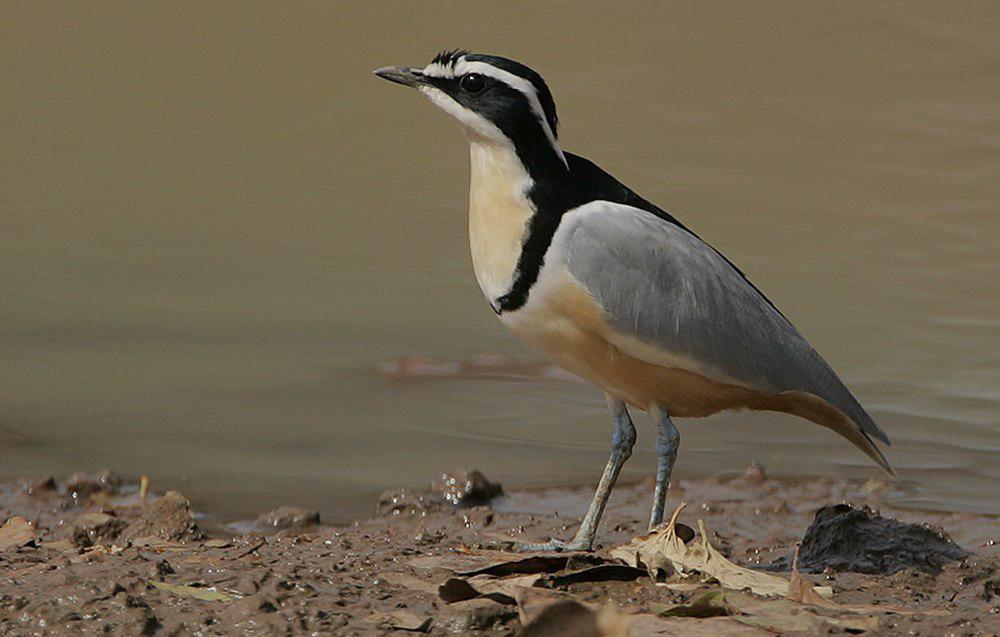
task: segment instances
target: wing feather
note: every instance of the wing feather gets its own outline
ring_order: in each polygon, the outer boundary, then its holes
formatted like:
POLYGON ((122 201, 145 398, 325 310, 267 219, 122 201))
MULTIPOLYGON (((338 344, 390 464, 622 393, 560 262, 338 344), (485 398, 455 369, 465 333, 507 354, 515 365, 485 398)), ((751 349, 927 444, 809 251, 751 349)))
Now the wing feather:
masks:
POLYGON ((737 382, 762 392, 774 393, 800 391, 818 396, 842 411, 865 434, 888 444, 889 440, 828 365, 791 324, 728 260, 688 230, 637 208, 610 202, 592 202, 565 215, 564 257, 572 274, 590 290, 617 332, 625 335, 631 356, 648 356, 650 351, 666 352, 700 367, 700 372, 737 382))

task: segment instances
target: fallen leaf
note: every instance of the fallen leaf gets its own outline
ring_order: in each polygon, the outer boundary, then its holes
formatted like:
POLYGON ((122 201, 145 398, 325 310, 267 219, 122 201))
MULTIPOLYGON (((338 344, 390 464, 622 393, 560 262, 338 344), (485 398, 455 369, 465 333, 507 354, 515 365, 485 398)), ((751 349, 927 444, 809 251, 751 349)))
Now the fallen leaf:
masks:
POLYGON ((603 564, 565 573, 559 573, 546 576, 545 581, 547 585, 553 587, 585 582, 618 581, 632 581, 648 574, 645 570, 630 566, 619 564, 603 564))
POLYGON ((540 580, 540 575, 530 575, 518 577, 498 578, 487 575, 478 575, 468 578, 449 578, 438 589, 438 594, 445 603, 450 603, 483 597, 505 604, 516 604, 516 594, 519 589, 532 587, 540 580))
POLYGON ((224 548, 228 547, 233 543, 229 540, 223 539, 210 539, 204 542, 204 546, 210 548, 224 548))
POLYGON ((878 628, 878 619, 874 617, 830 617, 818 615, 804 607, 786 598, 760 597, 739 591, 718 589, 703 594, 684 604, 669 606, 651 605, 650 609, 660 617, 678 617, 701 618, 729 616, 736 622, 773 632, 796 632, 812 634, 828 633, 833 628, 862 632, 878 628))
MULTIPOLYGON (((461 578, 449 578, 437 588, 437 592, 440 598, 446 603, 455 603, 479 598, 482 594, 466 580, 461 578)), ((505 595, 502 600, 494 600, 506 604, 513 603, 513 598, 508 599, 505 595)))
POLYGON ((715 590, 703 594, 686 603, 667 606, 663 606, 656 604, 650 606, 657 616, 665 617, 690 617, 703 618, 723 616, 730 614, 725 602, 725 593, 721 590, 715 590))
POLYGON ((448 570, 460 576, 492 575, 498 577, 539 573, 553 573, 565 569, 572 564, 585 567, 594 565, 607 564, 610 560, 588 553, 540 553, 527 556, 522 553, 512 553, 490 550, 479 550, 415 557, 409 561, 409 567, 420 570, 432 570, 437 569, 448 570))
POLYGON ((818 615, 786 598, 761 598, 738 591, 724 591, 724 603, 735 621, 777 632, 803 632, 812 634, 827 633, 833 627, 862 632, 876 628, 878 624, 877 618, 837 618, 818 615))
POLYGON ((13 548, 25 546, 33 543, 36 538, 36 530, 26 519, 20 516, 13 516, 7 520, 5 524, 0 528, 0 552, 13 548))
POLYGON ((772 632, 785 633, 790 632, 806 634, 818 634, 825 626, 819 617, 808 613, 794 614, 780 614, 776 613, 761 615, 734 615, 731 620, 747 625, 763 629, 772 632))
POLYGON ((605 558, 586 553, 554 553, 552 554, 539 554, 496 562, 482 567, 456 572, 462 576, 489 575, 497 577, 519 574, 552 573, 565 569, 570 562, 590 564, 601 564, 606 562, 605 558))
POLYGON ((748 588, 757 594, 785 596, 788 592, 789 582, 778 576, 759 572, 736 565, 720 554, 710 543, 703 521, 697 521, 700 537, 686 544, 679 537, 675 529, 677 518, 686 505, 682 502, 674 512, 669 523, 663 528, 655 530, 647 535, 638 537, 627 543, 612 550, 610 554, 635 567, 644 566, 655 580, 659 574, 670 575, 674 573, 686 576, 694 572, 717 579, 725 588, 739 589, 748 588))
POLYGON ((204 588, 182 585, 175 585, 153 580, 149 580, 148 584, 153 587, 172 595, 179 597, 196 599, 204 601, 220 601, 224 602, 234 600, 233 596, 217 591, 204 588))
POLYGON ((682 582, 656 582, 654 586, 666 588, 672 591, 684 593, 693 591, 702 588, 702 584, 698 583, 682 582))

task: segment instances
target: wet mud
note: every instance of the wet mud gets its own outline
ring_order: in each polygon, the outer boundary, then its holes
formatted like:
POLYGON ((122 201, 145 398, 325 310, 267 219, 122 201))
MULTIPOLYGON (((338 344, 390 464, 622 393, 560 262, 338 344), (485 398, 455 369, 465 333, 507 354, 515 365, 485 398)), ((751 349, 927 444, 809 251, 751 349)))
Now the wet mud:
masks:
POLYGON ((1000 631, 1000 558, 995 545, 996 517, 895 510, 881 502, 888 485, 827 480, 778 481, 757 467, 742 475, 679 483, 671 487, 668 507, 687 501, 674 533, 684 551, 706 545, 734 566, 757 570, 787 557, 801 541, 798 571, 768 575, 788 580, 788 593, 774 597, 726 587, 717 579, 695 572, 654 579, 646 568, 612 556, 613 548, 642 539, 651 484, 623 485, 611 499, 594 553, 524 555, 515 550, 518 543, 570 537, 589 499, 589 487, 506 493, 477 472, 443 474, 428 490, 384 493, 375 516, 343 528, 326 527, 315 513, 288 505, 249 520, 223 524, 203 516, 178 492, 156 494, 111 473, 0 482, 0 633, 14 635, 112 632, 119 634, 488 634, 592 634, 596 635, 850 633, 932 635, 991 635, 1000 631), (939 559, 913 560, 926 553, 924 541, 946 549, 939 559), (916 530, 909 523, 939 527, 952 539, 922 525, 916 530))

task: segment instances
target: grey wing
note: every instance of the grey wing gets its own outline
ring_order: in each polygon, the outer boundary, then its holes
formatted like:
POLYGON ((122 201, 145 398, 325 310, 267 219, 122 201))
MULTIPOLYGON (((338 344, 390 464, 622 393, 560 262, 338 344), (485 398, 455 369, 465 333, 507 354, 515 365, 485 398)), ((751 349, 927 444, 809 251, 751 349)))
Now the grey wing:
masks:
POLYGON ((563 254, 570 272, 590 290, 615 329, 666 352, 684 358, 762 392, 776 393, 797 390, 817 395, 843 412, 865 433, 889 444, 886 436, 832 370, 786 318, 720 254, 689 231, 637 208, 608 202, 594 202, 567 214, 563 254))

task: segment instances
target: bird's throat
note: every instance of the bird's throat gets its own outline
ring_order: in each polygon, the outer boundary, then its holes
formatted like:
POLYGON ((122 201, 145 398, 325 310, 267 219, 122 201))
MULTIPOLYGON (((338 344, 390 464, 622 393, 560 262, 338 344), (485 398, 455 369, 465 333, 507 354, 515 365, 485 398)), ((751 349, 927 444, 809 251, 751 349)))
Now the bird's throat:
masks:
POLYGON ((469 223, 471 256, 477 280, 488 301, 498 310, 498 299, 509 291, 515 278, 518 261, 534 209, 528 196, 533 182, 511 145, 472 141, 470 148, 471 161, 469 223))

